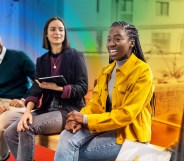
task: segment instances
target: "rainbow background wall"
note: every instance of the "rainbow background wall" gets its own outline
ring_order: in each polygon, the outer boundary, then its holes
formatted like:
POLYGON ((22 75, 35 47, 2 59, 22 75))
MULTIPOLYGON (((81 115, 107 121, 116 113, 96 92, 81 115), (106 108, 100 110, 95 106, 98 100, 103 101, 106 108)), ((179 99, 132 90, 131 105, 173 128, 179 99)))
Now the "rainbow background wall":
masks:
POLYGON ((0 35, 5 47, 24 51, 35 61, 37 57, 46 52, 42 47, 42 35, 44 25, 48 18, 55 16, 61 17, 64 21, 66 25, 70 42, 72 47, 84 52, 89 72, 89 80, 91 86, 93 81, 98 75, 104 65, 108 64, 108 54, 106 48, 106 40, 109 27, 112 22, 124 20, 134 24, 138 29, 142 48, 149 63, 153 71, 156 83, 180 83, 184 81, 184 69, 183 65, 184 57, 184 19, 182 15, 184 15, 184 1, 180 0, 128 0, 47 0, 0 0, 0 35))

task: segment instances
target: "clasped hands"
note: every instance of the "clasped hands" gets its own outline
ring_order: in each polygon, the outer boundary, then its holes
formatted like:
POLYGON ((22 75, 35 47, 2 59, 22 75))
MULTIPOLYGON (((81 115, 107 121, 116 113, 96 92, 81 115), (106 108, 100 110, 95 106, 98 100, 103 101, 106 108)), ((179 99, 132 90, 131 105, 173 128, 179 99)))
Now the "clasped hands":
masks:
POLYGON ((80 113, 80 112, 73 110, 75 111, 73 111, 68 114, 68 118, 66 122, 65 129, 71 132, 71 133, 75 133, 81 129, 82 128, 83 120, 83 114, 80 113))
MULTIPOLYGON (((15 107, 19 108, 24 107, 24 101, 22 100, 16 99, 14 99, 10 101, 9 105, 15 107)), ((8 110, 9 109, 8 105, 0 105, 0 113, 2 113, 8 110)))
POLYGON ((12 99, 14 100, 10 100, 12 101, 8 104, 11 106, 18 107, 19 108, 24 107, 24 100, 20 99, 21 100, 17 99, 12 99))

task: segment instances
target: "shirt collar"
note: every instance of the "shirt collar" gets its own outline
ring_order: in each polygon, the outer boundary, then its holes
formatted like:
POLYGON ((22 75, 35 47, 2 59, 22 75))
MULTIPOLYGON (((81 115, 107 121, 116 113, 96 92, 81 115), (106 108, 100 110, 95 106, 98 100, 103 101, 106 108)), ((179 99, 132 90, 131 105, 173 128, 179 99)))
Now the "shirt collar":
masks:
POLYGON ((4 46, 0 55, 0 65, 2 62, 6 52, 6 48, 4 46))

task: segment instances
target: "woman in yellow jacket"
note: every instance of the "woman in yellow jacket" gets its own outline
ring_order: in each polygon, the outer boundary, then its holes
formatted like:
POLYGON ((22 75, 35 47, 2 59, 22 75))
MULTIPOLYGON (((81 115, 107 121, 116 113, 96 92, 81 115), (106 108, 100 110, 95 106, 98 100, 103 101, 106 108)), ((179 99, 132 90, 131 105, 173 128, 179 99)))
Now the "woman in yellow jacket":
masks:
POLYGON ((151 107, 150 102, 153 95, 153 78, 152 73, 145 59, 141 48, 137 29, 134 26, 123 21, 124 22, 114 22, 111 26, 108 34, 107 43, 107 47, 110 57, 111 63, 107 66, 103 68, 93 92, 92 98, 88 104, 79 112, 75 111, 69 112, 67 123, 63 132, 61 132, 59 143, 55 156, 55 161, 97 161, 115 160, 125 139, 140 142, 149 142, 151 138, 151 107))

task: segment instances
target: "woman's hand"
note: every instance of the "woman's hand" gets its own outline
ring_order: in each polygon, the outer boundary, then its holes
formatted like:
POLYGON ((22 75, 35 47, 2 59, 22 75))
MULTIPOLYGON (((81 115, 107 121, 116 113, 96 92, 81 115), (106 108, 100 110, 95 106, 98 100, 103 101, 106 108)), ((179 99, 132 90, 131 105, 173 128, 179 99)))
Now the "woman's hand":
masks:
POLYGON ((58 91, 63 91, 63 87, 58 86, 56 83, 48 82, 42 82, 42 83, 37 80, 35 80, 38 84, 40 87, 40 88, 45 89, 53 90, 58 91))
POLYGON ((73 133, 75 133, 81 129, 82 127, 82 125, 77 123, 78 122, 72 121, 68 121, 67 123, 66 121, 65 129, 73 133))
POLYGON ((32 117, 31 112, 27 111, 25 111, 25 112, 18 124, 17 129, 18 132, 24 131, 28 129, 29 129, 29 127, 27 123, 32 124, 32 117))
POLYGON ((9 104, 12 106, 17 107, 24 107, 24 100, 13 99, 9 104))
POLYGON ((75 111, 70 112, 68 115, 67 123, 69 121, 74 121, 80 124, 83 124, 83 116, 84 118, 83 114, 80 113, 80 112, 73 110, 75 111))

